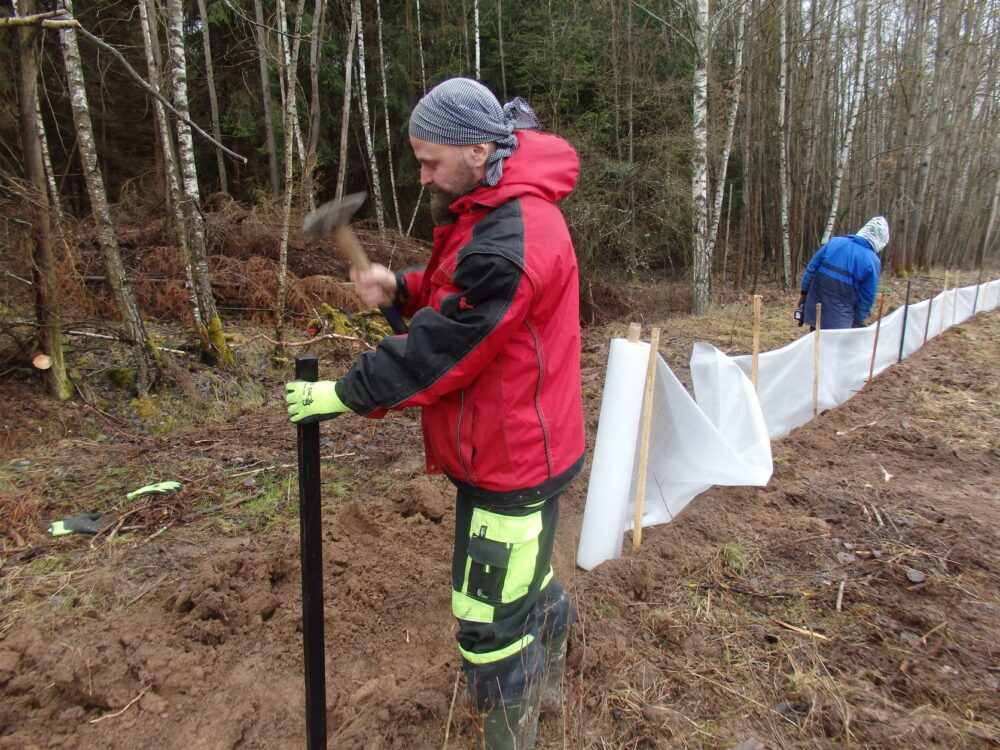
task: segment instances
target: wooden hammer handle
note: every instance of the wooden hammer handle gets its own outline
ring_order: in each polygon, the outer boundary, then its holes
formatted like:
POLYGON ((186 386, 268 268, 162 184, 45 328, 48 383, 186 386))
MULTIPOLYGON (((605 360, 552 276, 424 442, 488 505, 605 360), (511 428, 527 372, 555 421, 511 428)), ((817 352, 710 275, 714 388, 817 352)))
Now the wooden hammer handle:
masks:
POLYGON ((370 267, 370 262, 360 242, 350 226, 345 224, 336 227, 333 232, 335 242, 346 260, 359 271, 367 271, 370 267))

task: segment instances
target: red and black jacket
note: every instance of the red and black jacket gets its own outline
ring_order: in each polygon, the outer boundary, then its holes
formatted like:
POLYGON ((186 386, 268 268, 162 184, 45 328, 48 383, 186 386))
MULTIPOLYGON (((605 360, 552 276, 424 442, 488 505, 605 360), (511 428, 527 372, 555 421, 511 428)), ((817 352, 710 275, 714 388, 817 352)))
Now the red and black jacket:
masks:
POLYGON ((412 319, 408 335, 386 337, 373 352, 362 355, 337 385, 338 396, 356 413, 379 418, 389 409, 421 406, 428 473, 444 473, 474 499, 493 504, 521 504, 544 499, 560 491, 579 471, 585 453, 581 387, 578 273, 576 257, 565 220, 556 204, 575 187, 580 160, 571 146, 559 137, 535 131, 516 131, 520 146, 505 162, 502 180, 494 187, 481 186, 450 205, 456 222, 435 229, 433 254, 425 268, 398 273, 397 308, 412 319))

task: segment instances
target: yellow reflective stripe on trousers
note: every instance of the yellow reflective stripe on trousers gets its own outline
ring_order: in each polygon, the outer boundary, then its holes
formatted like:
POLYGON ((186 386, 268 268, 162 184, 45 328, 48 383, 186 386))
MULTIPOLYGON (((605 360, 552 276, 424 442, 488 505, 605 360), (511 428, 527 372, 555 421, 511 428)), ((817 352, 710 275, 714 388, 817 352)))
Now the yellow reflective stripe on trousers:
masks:
POLYGON ((533 642, 534 636, 529 634, 505 647, 494 651, 483 653, 476 653, 465 650, 459 646, 459 649, 464 659, 474 664, 486 664, 495 662, 521 651, 533 642))
POLYGON ((461 592, 452 590, 452 610, 455 617, 462 620, 483 623, 492 623, 494 619, 494 607, 478 600, 461 592))

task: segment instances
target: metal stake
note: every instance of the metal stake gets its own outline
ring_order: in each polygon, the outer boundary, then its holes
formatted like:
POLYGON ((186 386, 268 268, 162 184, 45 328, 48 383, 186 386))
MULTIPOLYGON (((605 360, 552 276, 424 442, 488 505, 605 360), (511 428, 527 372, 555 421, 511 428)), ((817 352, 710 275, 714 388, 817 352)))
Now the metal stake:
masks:
MULTIPOLYGON (((321 520, 319 424, 297 425, 301 567, 304 669, 305 679, 306 744, 307 750, 324 750, 327 746, 325 689, 325 656, 323 578, 321 520)), ((318 361, 315 357, 297 358, 295 365, 296 379, 313 382, 318 381, 318 361)))
POLYGON ((897 363, 901 362, 903 358, 904 344, 905 340, 908 311, 910 301, 910 297, 912 280, 908 280, 907 285, 903 319, 898 359, 897 363))

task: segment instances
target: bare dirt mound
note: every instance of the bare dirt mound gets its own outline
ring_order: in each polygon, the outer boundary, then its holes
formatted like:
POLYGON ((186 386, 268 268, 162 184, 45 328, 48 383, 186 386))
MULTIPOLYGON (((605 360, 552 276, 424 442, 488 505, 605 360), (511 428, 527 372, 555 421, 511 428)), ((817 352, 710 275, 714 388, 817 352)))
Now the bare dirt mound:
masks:
MULTIPOLYGON (((995 477, 1000 476, 1000 379, 997 374, 1000 315, 992 314, 951 330, 847 403, 774 444, 776 475, 767 489, 715 489, 696 499, 674 524, 647 530, 642 550, 587 574, 571 571, 587 478, 579 479, 564 499, 555 566, 577 597, 582 619, 573 634, 564 711, 543 718, 541 747, 731 747, 750 737, 771 748, 908 747, 988 747, 1000 742, 997 723, 1000 582, 995 561, 1000 535, 995 477)), ((304 746, 298 548, 293 469, 274 474, 277 515, 248 526, 237 505, 225 519, 176 525, 161 535, 145 534, 95 559, 84 543, 0 568, 2 606, 18 606, 18 588, 31 576, 54 576, 43 600, 0 635, 0 748, 298 748, 304 746)), ((432 748, 442 744, 459 666, 449 609, 453 491, 444 479, 420 477, 419 426, 407 416, 375 426, 343 419, 324 427, 324 452, 345 456, 324 469, 324 508, 328 722, 332 748, 432 748)), ((133 461, 162 462, 195 453, 209 480, 185 490, 208 495, 221 467, 254 457, 252 466, 293 461, 291 433, 278 409, 269 405, 225 427, 144 443, 133 461)), ((584 378, 591 440, 595 430, 607 341, 588 339, 584 378)), ((469 747, 471 730, 460 696, 450 723, 450 747, 469 747)), ((93 484, 123 457, 93 444, 93 484)), ((246 469, 231 482, 247 482, 246 469)))

